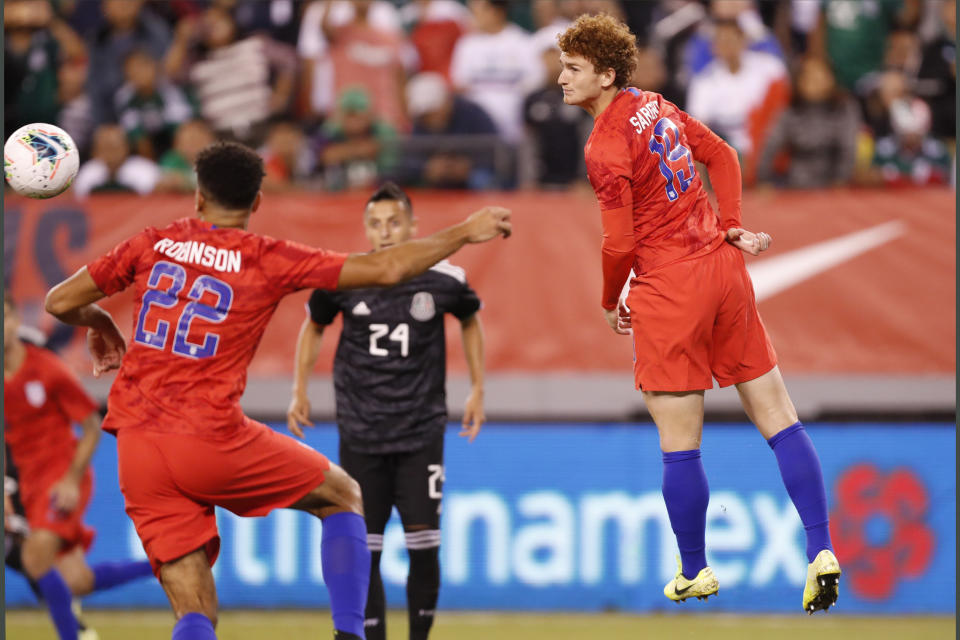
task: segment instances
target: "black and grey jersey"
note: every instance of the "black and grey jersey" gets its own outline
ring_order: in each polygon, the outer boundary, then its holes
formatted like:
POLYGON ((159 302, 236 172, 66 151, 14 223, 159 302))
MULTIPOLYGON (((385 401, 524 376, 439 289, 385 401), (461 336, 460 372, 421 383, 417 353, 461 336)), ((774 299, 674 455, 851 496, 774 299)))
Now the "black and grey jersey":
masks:
POLYGON ((445 390, 446 366, 444 314, 449 313, 462 320, 476 313, 482 304, 467 282, 464 270, 443 260, 421 276, 389 288, 373 288, 330 292, 315 289, 308 304, 311 321, 321 325, 330 324, 339 312, 343 314, 344 326, 336 352, 333 369, 337 420, 341 438, 353 450, 365 453, 391 453, 419 450, 444 430, 447 417, 445 390))

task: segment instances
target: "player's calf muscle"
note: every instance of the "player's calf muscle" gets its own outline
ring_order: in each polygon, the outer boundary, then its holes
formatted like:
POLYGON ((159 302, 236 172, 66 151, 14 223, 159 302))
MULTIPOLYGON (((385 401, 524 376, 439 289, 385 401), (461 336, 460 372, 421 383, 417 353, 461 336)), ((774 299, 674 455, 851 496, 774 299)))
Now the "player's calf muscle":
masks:
POLYGON ((160 570, 161 583, 167 595, 174 613, 178 619, 189 613, 196 612, 207 616, 216 627, 217 621, 217 597, 213 579, 206 553, 202 548, 183 557, 163 565, 160 570))
POLYGON ((361 489, 358 483, 352 478, 339 466, 331 464, 322 483, 291 505, 290 508, 307 511, 321 518, 340 512, 349 511, 362 516, 364 513, 361 489))

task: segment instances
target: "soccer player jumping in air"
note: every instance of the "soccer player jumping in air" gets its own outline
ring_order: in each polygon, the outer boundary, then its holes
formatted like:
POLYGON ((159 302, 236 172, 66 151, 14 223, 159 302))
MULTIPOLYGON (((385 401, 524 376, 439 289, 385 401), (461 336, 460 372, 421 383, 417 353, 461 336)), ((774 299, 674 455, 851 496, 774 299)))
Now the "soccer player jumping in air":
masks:
MULTIPOLYGON (((410 563, 407 588, 410 640, 426 640, 433 622, 440 587, 439 528, 444 471, 443 458, 447 410, 445 389, 446 367, 444 316, 448 312, 460 320, 472 387, 465 406, 462 434, 474 439, 483 424, 483 336, 478 314, 480 302, 461 269, 443 260, 418 277, 394 287, 343 292, 313 291, 308 304, 309 317, 303 321, 297 345, 293 397, 288 414, 288 425, 295 434, 302 436, 301 424, 310 424, 306 380, 317 359, 323 331, 340 312, 345 320, 334 362, 334 381, 340 445, 340 464, 361 486, 372 561, 366 621, 367 640, 383 640, 386 636, 386 603, 380 567, 384 531, 395 504, 403 524, 410 563)), ((363 213, 363 226, 375 252, 412 238, 417 227, 409 197, 394 183, 386 183, 371 196, 363 213)))
POLYGON ((239 401, 245 386, 247 369, 272 313, 283 296, 303 288, 338 289, 393 285, 418 275, 467 244, 483 242, 511 234, 510 211, 492 206, 479 210, 460 223, 432 235, 371 254, 345 255, 246 232, 250 215, 260 207, 263 164, 256 152, 236 143, 216 143, 197 155, 196 217, 180 219, 163 228, 147 228, 84 267, 48 292, 45 309, 66 323, 87 327, 95 374, 120 367, 110 393, 104 429, 117 435, 119 479, 126 507, 177 618, 172 640, 208 640, 216 637, 217 599, 211 567, 220 549, 213 507, 222 506, 241 516, 262 516, 277 508, 297 508, 323 520, 321 557, 337 639, 362 638, 370 565, 359 484, 321 454, 244 416, 239 401), (133 285, 137 297, 130 350, 110 314, 93 303, 133 285))
MULTIPOLYGON (((73 597, 107 589, 150 575, 150 565, 143 561, 106 562, 89 566, 84 555, 94 539, 94 531, 84 524, 83 517, 92 494, 93 480, 89 465, 100 436, 100 417, 95 403, 86 393, 72 372, 50 351, 19 339, 19 315, 11 297, 4 294, 4 439, 18 467, 19 489, 26 521, 13 528, 16 535, 7 541, 19 549, 20 557, 13 560, 13 567, 23 572, 48 609, 60 640, 77 640, 81 627, 72 608, 73 597), (72 423, 81 425, 82 436, 78 441, 73 432, 72 423)), ((5 525, 16 523, 15 514, 6 513, 5 525)))
POLYGON ((837 599, 840 568, 831 547, 826 497, 819 460, 790 399, 777 366, 775 353, 757 310, 753 289, 740 251, 755 255, 769 246, 770 236, 741 228, 741 174, 736 152, 702 124, 656 93, 627 86, 637 52, 635 38, 626 25, 608 15, 582 16, 559 37, 562 71, 558 79, 566 103, 582 107, 596 119, 585 149, 586 166, 601 209, 603 281, 601 307, 613 331, 633 335, 635 354, 635 381, 657 426, 664 463, 662 491, 681 555, 681 567, 663 591, 673 601, 716 594, 719 583, 705 559, 705 526, 709 492, 700 454, 705 392, 715 378, 721 386, 735 385, 747 414, 773 449, 787 490, 805 526, 809 566, 802 604, 808 613, 829 608, 837 599), (718 201, 719 216, 713 211, 693 161, 705 164, 718 201), (618 299, 632 269, 634 273, 625 307, 618 299))

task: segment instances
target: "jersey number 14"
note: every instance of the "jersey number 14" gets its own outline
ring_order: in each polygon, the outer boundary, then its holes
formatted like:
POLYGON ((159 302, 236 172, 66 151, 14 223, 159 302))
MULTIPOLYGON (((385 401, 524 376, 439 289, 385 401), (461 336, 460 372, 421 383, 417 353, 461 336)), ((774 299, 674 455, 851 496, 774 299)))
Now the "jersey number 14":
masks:
POLYGON ((674 122, 668 118, 660 118, 654 127, 649 143, 649 148, 651 153, 659 156, 659 169, 666 181, 665 189, 668 199, 672 202, 678 199, 680 193, 685 192, 696 175, 692 156, 688 148, 680 144, 680 131, 674 122), (675 169, 678 163, 682 167, 675 169))

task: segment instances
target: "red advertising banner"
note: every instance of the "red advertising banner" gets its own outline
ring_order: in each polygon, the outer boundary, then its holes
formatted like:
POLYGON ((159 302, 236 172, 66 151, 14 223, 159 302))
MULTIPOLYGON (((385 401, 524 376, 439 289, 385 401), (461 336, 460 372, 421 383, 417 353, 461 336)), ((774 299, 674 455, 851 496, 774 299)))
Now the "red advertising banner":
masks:
MULTIPOLYGON (((842 190, 807 192, 749 192, 743 199, 744 226, 772 233, 773 249, 748 261, 763 315, 786 372, 819 374, 945 374, 955 370, 955 226, 955 192, 948 189, 888 191, 842 190)), ((415 192, 412 197, 421 235, 458 221, 482 205, 497 204, 514 210, 515 234, 510 239, 466 248, 451 259, 463 268, 482 299, 487 369, 493 373, 588 372, 628 372, 633 358, 628 338, 611 333, 600 313, 599 215, 593 194, 577 191, 562 193, 481 193, 415 192)), ((192 198, 101 195, 79 203, 67 195, 41 202, 5 196, 4 231, 5 275, 26 322, 54 335, 69 361, 81 372, 89 368, 81 333, 59 326, 41 308, 47 288, 146 225, 161 226, 177 218, 194 215, 192 198)), ((251 218, 250 231, 343 251, 367 251, 362 225, 363 194, 334 195, 299 193, 266 196, 262 208, 251 218)), ((296 337, 308 292, 301 292, 281 303, 252 364, 251 374, 262 376, 290 376, 296 337)), ((104 303, 129 336, 132 321, 132 293, 123 293, 104 303)), ((464 372, 459 333, 452 323, 448 331, 451 371, 464 372)), ((329 371, 337 331, 326 338, 318 370, 329 371)))

